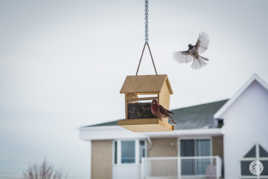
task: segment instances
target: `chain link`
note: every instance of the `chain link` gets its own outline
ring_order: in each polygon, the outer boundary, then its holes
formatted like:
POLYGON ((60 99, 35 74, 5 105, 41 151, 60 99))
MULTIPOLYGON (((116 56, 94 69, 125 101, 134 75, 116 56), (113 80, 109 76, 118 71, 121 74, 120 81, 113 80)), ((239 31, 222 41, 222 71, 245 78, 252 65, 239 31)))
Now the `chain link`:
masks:
POLYGON ((148 17, 149 13, 148 15, 149 11, 149 0, 145 0, 145 42, 148 42, 149 40, 149 38, 148 29, 149 31, 148 26, 149 21, 148 23, 148 17))

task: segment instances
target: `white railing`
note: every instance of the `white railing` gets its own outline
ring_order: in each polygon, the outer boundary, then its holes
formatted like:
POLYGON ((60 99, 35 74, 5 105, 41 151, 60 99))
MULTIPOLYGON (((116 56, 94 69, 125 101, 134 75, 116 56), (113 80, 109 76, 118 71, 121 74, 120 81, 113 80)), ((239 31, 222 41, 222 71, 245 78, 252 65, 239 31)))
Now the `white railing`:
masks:
POLYGON ((222 169, 222 165, 221 158, 217 156, 196 156, 194 157, 147 157, 142 159, 141 168, 141 179, 217 179, 221 178, 222 169))

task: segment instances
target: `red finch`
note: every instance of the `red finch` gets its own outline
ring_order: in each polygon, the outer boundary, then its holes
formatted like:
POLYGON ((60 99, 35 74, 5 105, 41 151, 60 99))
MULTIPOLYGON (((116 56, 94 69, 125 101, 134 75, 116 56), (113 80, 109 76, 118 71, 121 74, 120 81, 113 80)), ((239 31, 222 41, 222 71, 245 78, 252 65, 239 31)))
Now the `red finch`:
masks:
POLYGON ((162 106, 160 105, 156 99, 153 99, 151 106, 151 110, 152 114, 158 118, 162 119, 164 117, 169 117, 173 124, 177 124, 176 123, 172 118, 171 114, 175 114, 173 112, 166 109, 162 106))

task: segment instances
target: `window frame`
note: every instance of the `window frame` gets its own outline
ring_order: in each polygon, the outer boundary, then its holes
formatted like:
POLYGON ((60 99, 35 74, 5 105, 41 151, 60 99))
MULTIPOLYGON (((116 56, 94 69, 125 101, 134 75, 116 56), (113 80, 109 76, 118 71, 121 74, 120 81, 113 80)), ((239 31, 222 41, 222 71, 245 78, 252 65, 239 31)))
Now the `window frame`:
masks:
POLYGON ((139 140, 138 144, 139 143, 138 149, 139 148, 138 160, 140 160, 137 162, 141 163, 142 162, 142 158, 146 158, 148 155, 147 145, 147 141, 145 139, 143 140, 139 140), (145 157, 141 156, 140 151, 141 153, 141 147, 140 143, 141 141, 145 141, 144 142, 145 156, 143 156, 145 157))
MULTIPOLYGON (((177 138, 178 148, 177 146, 178 157, 184 157, 182 156, 181 155, 181 141, 184 140, 194 140, 194 144, 196 140, 205 139, 209 140, 210 142, 210 154, 207 156, 213 156, 213 145, 212 136, 193 136, 187 137, 189 136, 183 136, 185 137, 181 137, 177 138)), ((189 177, 203 176, 205 175, 192 175, 188 174, 190 175, 183 175, 189 177)), ((191 157, 193 157, 197 156, 195 155, 193 156, 191 157)), ((195 153, 196 155, 196 152, 195 153)))
POLYGON ((195 140, 193 141, 203 139, 208 139, 210 142, 210 155, 208 156, 212 156, 213 152, 213 150, 212 137, 210 136, 199 136, 197 137, 182 137, 178 138, 178 149, 177 153, 178 151, 178 156, 181 157, 182 157, 181 154, 181 141, 184 140, 195 140))
POLYGON ((147 157, 148 153, 147 147, 147 143, 146 139, 116 139, 118 140, 113 140, 113 143, 112 148, 113 148, 112 152, 113 157, 112 158, 112 164, 116 166, 125 165, 137 165, 141 163, 140 156, 140 141, 144 141, 145 145, 145 157, 147 157), (134 141, 135 143, 135 162, 133 163, 122 163, 121 160, 122 158, 121 153, 122 155, 121 148, 121 142, 123 141, 134 141), (115 163, 116 159, 115 161, 115 143, 117 143, 117 163, 115 163))
MULTIPOLYGON (((120 152, 121 158, 120 163, 123 164, 132 164, 136 163, 137 157, 136 158, 137 153, 136 155, 137 151, 136 152, 137 148, 137 142, 134 140, 123 140, 121 141, 120 142, 120 148, 121 148, 120 152), (132 151, 135 153, 132 153, 131 151, 131 157, 131 158, 128 157, 130 156, 123 156, 123 152, 124 153, 122 149, 123 148, 123 144, 124 142, 128 142, 129 145, 131 143, 132 146, 134 143, 134 149, 133 148, 129 148, 128 144, 127 146, 124 147, 128 147, 127 148, 135 151, 132 151), (133 161, 126 161, 130 159, 132 160, 132 156, 133 158, 135 160, 133 161), (134 156, 133 156, 132 155, 134 154, 134 156), (126 160, 125 162, 123 161, 126 160)), ((129 154, 130 154, 128 150, 126 153, 129 154)))
POLYGON ((260 157, 260 146, 265 150, 261 144, 256 144, 252 146, 246 153, 246 154, 243 155, 242 160, 241 158, 239 165, 240 163, 240 179, 249 179, 247 178, 255 179, 268 178, 268 175, 262 175, 258 176, 252 175, 242 175, 242 162, 245 161, 250 161, 250 162, 255 160, 262 161, 268 161, 268 157, 260 157), (245 157, 245 156, 254 146, 255 148, 255 152, 256 156, 254 157, 245 157))

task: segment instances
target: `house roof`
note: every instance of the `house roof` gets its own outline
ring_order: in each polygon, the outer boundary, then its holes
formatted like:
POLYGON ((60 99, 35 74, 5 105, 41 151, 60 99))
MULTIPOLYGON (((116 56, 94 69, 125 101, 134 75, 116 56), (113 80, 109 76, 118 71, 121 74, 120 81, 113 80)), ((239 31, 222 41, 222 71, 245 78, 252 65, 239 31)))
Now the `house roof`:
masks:
POLYGON ((181 108, 173 110, 174 114, 174 118, 177 124, 175 127, 175 130, 186 129, 191 129, 212 128, 216 128, 215 123, 214 117, 213 117, 216 111, 220 109, 228 100, 224 99, 226 100, 221 100, 219 101, 202 104, 188 107, 181 108))
POLYGON ((214 116, 214 118, 221 118, 221 117, 229 108, 241 95, 244 91, 246 91, 251 84, 256 81, 258 83, 262 86, 267 90, 268 90, 268 84, 256 74, 253 74, 249 80, 238 90, 228 102, 224 104, 224 106, 217 111, 214 116))
POLYGON ((131 76, 127 76, 122 87, 120 91, 120 93, 136 93, 134 92, 141 93, 159 93, 166 82, 169 90, 171 95, 172 94, 173 94, 170 83, 169 84, 168 76, 166 75, 135 75, 131 76))
MULTIPOLYGON (((216 128, 215 123, 213 116, 228 100, 222 100, 220 101, 219 101, 208 103, 193 106, 176 109, 172 110, 174 113, 173 119, 176 121, 177 125, 175 126, 175 130, 188 129, 197 129, 212 128, 216 128)), ((90 127, 111 126, 117 126, 117 120, 114 121, 112 121, 98 124, 94 125, 86 126, 84 127, 90 127)))

